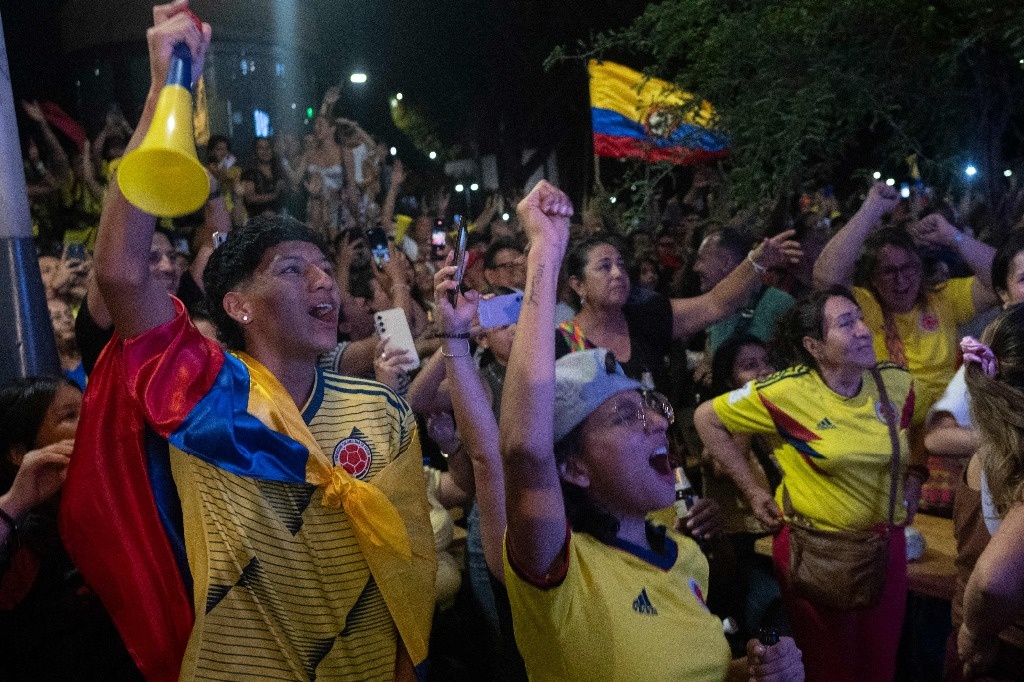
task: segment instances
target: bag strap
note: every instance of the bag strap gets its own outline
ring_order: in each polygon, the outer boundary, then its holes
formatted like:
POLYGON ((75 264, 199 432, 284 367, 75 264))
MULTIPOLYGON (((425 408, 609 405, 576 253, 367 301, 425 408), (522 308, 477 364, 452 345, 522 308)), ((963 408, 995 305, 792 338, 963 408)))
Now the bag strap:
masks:
MULTIPOLYGON (((871 375, 876 384, 879 396, 881 412, 888 427, 891 443, 892 454, 890 466, 891 475, 887 527, 887 533, 891 532, 894 524, 897 484, 899 472, 900 445, 895 413, 893 406, 888 397, 887 391, 876 366, 871 369, 871 375)), ((783 511, 787 518, 795 520, 796 516, 785 482, 783 483, 783 511)))
POLYGON ((894 524, 897 484, 899 469, 900 445, 895 411, 889 399, 886 388, 876 364, 871 370, 871 375, 876 384, 879 396, 881 412, 887 424, 890 436, 892 449, 890 489, 887 528, 887 532, 891 532, 894 524))

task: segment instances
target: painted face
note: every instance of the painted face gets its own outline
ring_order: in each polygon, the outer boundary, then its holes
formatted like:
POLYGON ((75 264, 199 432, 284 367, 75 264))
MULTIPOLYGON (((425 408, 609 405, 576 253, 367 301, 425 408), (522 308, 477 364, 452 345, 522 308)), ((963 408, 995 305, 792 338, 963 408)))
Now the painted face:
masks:
POLYGON ((264 253, 259 265, 240 293, 250 309, 247 331, 259 343, 285 356, 307 358, 333 348, 337 342, 338 318, 340 295, 333 274, 333 267, 324 253, 314 244, 302 241, 287 241, 270 248, 264 253))
POLYGON ((180 282, 181 273, 176 263, 176 254, 169 239, 163 233, 155 232, 152 237, 149 264, 151 277, 165 285, 168 292, 176 295, 180 282))
POLYGON ((742 346, 739 350, 733 363, 732 380, 732 388, 739 388, 751 380, 765 378, 774 372, 774 368, 770 364, 767 351, 762 345, 752 343, 742 346))
POLYGON ((598 244, 589 250, 584 271, 583 281, 577 281, 574 287, 584 299, 587 305, 598 306, 620 307, 624 305, 630 293, 630 282, 623 257, 615 247, 608 244, 598 244))
POLYGON ((997 291, 1004 307, 1019 303, 1024 302, 1024 250, 1016 254, 1010 263, 1007 276, 1005 291, 997 291))
POLYGON ((82 401, 82 393, 75 387, 62 382, 59 386, 51 403, 46 412, 36 435, 35 448, 45 447, 66 439, 73 439, 77 428, 82 401))
POLYGON ((876 356, 873 345, 871 331, 864 322, 861 310, 855 303, 842 296, 832 296, 826 302, 824 308, 823 343, 819 345, 818 362, 823 369, 847 369, 851 367, 870 368, 876 363, 876 356))
POLYGON ((670 421, 659 410, 649 406, 639 391, 627 390, 615 393, 586 418, 582 432, 582 451, 566 466, 577 467, 584 477, 588 494, 614 515, 640 515, 671 505, 674 500, 674 478, 668 454, 667 429, 670 421))
POLYGON ((500 249, 495 256, 493 267, 485 269, 485 279, 491 286, 504 286, 509 288, 524 289, 526 276, 525 261, 523 254, 514 249, 500 249))
POLYGON ((709 291, 720 282, 734 269, 738 266, 740 261, 734 253, 720 245, 718 235, 713 234, 705 238, 698 251, 698 256, 693 268, 699 279, 701 292, 705 293, 709 291))
POLYGON ((894 313, 905 313, 912 310, 918 299, 923 281, 921 259, 917 254, 900 247, 887 244, 881 248, 872 276, 872 282, 879 296, 882 307, 894 313))

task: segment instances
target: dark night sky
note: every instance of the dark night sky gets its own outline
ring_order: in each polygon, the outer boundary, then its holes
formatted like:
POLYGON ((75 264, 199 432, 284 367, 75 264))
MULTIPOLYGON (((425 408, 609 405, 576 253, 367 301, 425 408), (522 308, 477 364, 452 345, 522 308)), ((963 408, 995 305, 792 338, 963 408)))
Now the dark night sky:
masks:
MULTIPOLYGON (((585 77, 581 65, 566 65, 545 73, 540 65, 556 44, 573 45, 592 31, 622 25, 638 14, 646 3, 636 1, 578 0, 556 3, 527 0, 432 1, 380 0, 361 2, 310 0, 317 10, 323 39, 324 83, 355 61, 362 61, 370 72, 380 77, 376 116, 386 115, 386 92, 401 90, 439 124, 447 141, 476 140, 481 153, 494 152, 496 147, 566 146, 582 150, 589 136, 585 77)), ((73 99, 67 59, 62 53, 57 23, 59 0, 0 0, 15 98, 48 98, 68 106, 73 99)), ((126 36, 126 41, 142 41, 142 36, 126 36)))

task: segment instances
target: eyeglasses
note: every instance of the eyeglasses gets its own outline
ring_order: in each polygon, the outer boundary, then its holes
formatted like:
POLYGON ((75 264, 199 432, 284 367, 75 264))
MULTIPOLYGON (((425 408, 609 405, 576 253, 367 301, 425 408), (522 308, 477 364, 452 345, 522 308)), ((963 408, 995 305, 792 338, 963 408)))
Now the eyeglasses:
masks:
POLYGON ((890 282, 895 282, 901 279, 914 277, 920 274, 922 267, 920 263, 915 262, 911 262, 898 267, 890 267, 879 269, 877 272, 879 277, 890 282))
POLYGON ((642 425, 644 431, 648 430, 647 410, 651 409, 657 412, 670 425, 674 423, 674 411, 667 397, 656 391, 644 389, 636 389, 642 398, 641 402, 620 402, 613 406, 614 424, 630 427, 634 427, 638 424, 642 425))

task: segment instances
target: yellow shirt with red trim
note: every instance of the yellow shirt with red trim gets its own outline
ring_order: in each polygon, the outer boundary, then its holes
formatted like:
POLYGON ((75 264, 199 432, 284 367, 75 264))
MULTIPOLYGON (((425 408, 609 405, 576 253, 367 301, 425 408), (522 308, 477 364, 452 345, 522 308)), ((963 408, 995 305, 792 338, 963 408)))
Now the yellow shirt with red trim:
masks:
POLYGON ((724 680, 731 658, 721 621, 707 610, 704 599, 708 576, 708 563, 692 540, 667 530, 661 555, 621 541, 608 546, 586 533, 571 534, 567 541, 567 559, 563 577, 550 586, 540 586, 516 571, 506 552, 505 571, 516 640, 531 681, 634 682, 724 680))
MULTIPOLYGON (((815 370, 798 365, 713 399, 712 405, 718 417, 731 433, 766 433, 783 475, 784 485, 789 492, 795 512, 824 529, 865 529, 887 520, 892 456, 891 436, 881 410, 878 389, 869 371, 863 372, 861 390, 853 398, 845 398, 829 389, 815 370)), ((898 477, 896 524, 905 522, 906 512, 902 504, 902 475, 909 457, 907 430, 915 403, 913 383, 906 369, 885 361, 877 366, 900 421, 901 473, 898 477)), ((782 508, 782 485, 776 492, 776 500, 782 508)))
MULTIPOLYGON (((974 277, 949 279, 939 290, 927 294, 925 306, 915 306, 909 313, 893 314, 896 329, 903 344, 908 368, 913 376, 916 394, 916 406, 912 423, 923 423, 929 407, 941 396, 957 369, 958 355, 958 327, 972 319, 976 313, 971 292, 974 277)), ((878 358, 891 360, 885 342, 884 318, 878 301, 868 289, 854 287, 853 293, 862 310, 865 323, 872 331, 874 349, 878 358)))
MULTIPOLYGON (((344 511, 323 506, 323 487, 238 476, 170 446, 170 465, 182 506, 186 552, 194 580, 195 624, 182 665, 180 679, 225 680, 279 679, 366 680, 393 681, 398 637, 395 624, 354 535, 350 519, 344 511)), ((422 485, 421 457, 414 415, 405 402, 377 382, 318 372, 316 386, 301 414, 326 456, 360 479, 370 481, 399 456, 411 459, 415 485, 422 485)), ((422 508, 426 515, 425 487, 422 508)))

